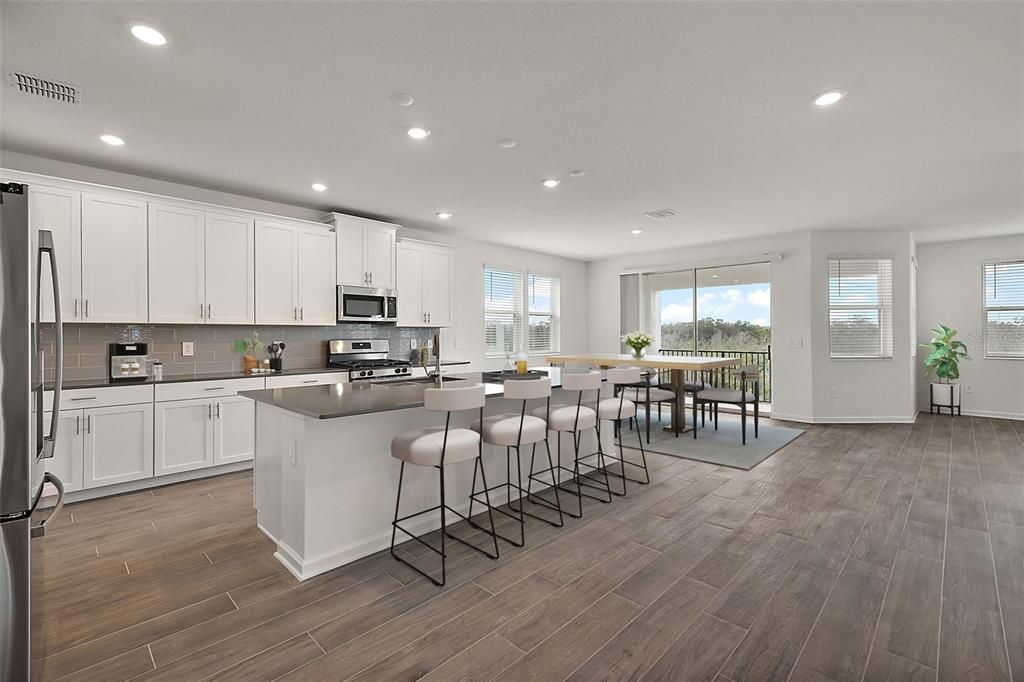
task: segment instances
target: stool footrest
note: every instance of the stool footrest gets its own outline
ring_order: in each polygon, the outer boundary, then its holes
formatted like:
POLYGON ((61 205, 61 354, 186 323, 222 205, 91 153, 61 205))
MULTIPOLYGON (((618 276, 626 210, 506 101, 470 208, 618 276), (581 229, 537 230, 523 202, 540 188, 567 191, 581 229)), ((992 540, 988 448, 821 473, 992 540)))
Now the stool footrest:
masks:
MULTIPOLYGON (((546 507, 554 511, 559 511, 556 505, 538 496, 537 492, 530 492, 515 483, 502 483, 487 488, 488 493, 508 487, 519 491, 520 495, 516 500, 520 508, 515 511, 556 527, 563 527, 563 522, 554 521, 532 513, 521 507, 524 500, 538 506, 546 507), (531 499, 536 496, 537 500, 531 499)), ((506 501, 507 510, 501 507, 488 505, 486 501, 478 498, 485 492, 481 490, 470 495, 471 499, 480 504, 517 521, 521 520, 517 514, 512 513, 512 500, 506 501)), ((498 533, 498 536, 518 546, 523 546, 515 543, 498 533)))

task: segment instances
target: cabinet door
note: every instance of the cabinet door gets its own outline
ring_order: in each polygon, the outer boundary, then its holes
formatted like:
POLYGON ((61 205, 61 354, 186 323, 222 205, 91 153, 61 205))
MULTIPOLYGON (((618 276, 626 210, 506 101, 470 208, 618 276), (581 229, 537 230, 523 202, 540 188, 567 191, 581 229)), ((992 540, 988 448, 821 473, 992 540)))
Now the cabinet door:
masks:
POLYGON ((297 261, 295 228, 290 225, 257 220, 255 228, 256 235, 256 322, 262 324, 292 324, 298 321, 297 284, 296 267, 297 261))
POLYGON ((298 266, 299 322, 309 325, 333 325, 337 322, 335 262, 335 233, 325 229, 304 229, 298 229, 298 266))
POLYGON ((206 212, 205 216, 206 234, 206 283, 207 323, 226 324, 252 324, 255 318, 255 236, 253 220, 245 217, 206 212))
POLYGON ((212 466, 214 462, 214 402, 207 399, 161 402, 155 405, 154 430, 155 439, 154 452, 154 474, 158 476, 212 466))
POLYGON ((206 281, 205 224, 203 211, 150 202, 148 210, 149 252, 149 307, 151 323, 203 323, 206 317, 205 300, 206 281))
MULTIPOLYGON (((29 189, 29 219, 32 230, 49 230, 53 235, 61 294, 62 314, 65 321, 81 321, 83 313, 81 298, 81 192, 31 185, 29 189)), ((54 322, 52 287, 49 263, 44 259, 43 264, 41 290, 43 294, 42 303, 42 321, 54 322)))
MULTIPOLYGON (((56 444, 53 457, 42 461, 45 471, 54 473, 62 482, 66 492, 73 492, 83 488, 83 464, 84 444, 83 433, 84 427, 82 410, 62 410, 59 414, 59 418, 56 444)), ((49 430, 53 412, 46 414, 44 429, 49 430)))
POLYGON ((366 268, 370 275, 370 285, 379 288, 395 288, 396 281, 395 273, 396 232, 394 227, 368 224, 365 233, 366 268))
POLYGON ((425 311, 423 304, 423 252, 419 247, 402 243, 397 246, 397 274, 398 308, 398 324, 402 326, 426 326, 425 311))
POLYGON ((91 488, 153 477, 153 404, 142 404, 88 409, 84 411, 84 488, 91 488))
POLYGON ((82 194, 82 292, 85 322, 139 323, 148 321, 147 213, 145 201, 95 194, 82 194))
POLYGON ((442 249, 426 249, 423 253, 423 307, 428 316, 427 325, 435 327, 446 327, 451 325, 453 255, 450 250, 442 249))
POLYGON ((360 286, 369 286, 367 277, 368 269, 365 265, 365 231, 363 222, 353 218, 345 221, 339 220, 336 224, 336 252, 337 284, 360 286))
POLYGON ((255 441, 255 402, 247 398, 235 396, 216 400, 215 404, 214 461, 217 465, 254 459, 255 441))

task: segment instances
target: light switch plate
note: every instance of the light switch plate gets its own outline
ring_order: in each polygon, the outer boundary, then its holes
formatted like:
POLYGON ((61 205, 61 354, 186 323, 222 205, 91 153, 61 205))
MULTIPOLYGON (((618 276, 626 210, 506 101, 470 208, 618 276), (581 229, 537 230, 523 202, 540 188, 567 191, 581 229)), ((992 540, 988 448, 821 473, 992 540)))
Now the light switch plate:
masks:
POLYGON ((194 354, 194 342, 182 342, 182 357, 192 357, 194 354))

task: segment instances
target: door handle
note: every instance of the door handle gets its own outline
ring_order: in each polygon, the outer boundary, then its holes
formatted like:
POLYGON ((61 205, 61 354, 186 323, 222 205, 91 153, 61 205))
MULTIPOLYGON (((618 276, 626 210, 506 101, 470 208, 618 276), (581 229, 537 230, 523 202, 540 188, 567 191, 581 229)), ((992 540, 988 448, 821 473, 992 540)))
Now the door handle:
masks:
POLYGON ((39 489, 36 494, 31 507, 31 511, 34 512, 41 498, 43 489, 48 482, 54 485, 58 492, 58 497, 53 509, 47 517, 36 526, 31 527, 30 536, 33 538, 45 535, 46 529, 49 523, 57 517, 62 509, 64 501, 65 493, 63 484, 57 476, 50 472, 45 472, 39 489))
POLYGON ((77 319, 79 316, 79 300, 76 296, 76 298, 74 298, 74 317, 77 319))
POLYGON ((219 419, 221 418, 221 403, 217 402, 219 403, 216 403, 216 418, 219 419))
POLYGON ((299 310, 299 319, 300 321, 304 321, 304 307, 300 307, 299 310))
POLYGON ((84 315, 85 317, 89 317, 89 299, 85 299, 84 302, 84 315))
POLYGON ((80 416, 76 416, 75 418, 76 428, 76 435, 80 435, 80 416))
POLYGON ((293 319, 296 320, 298 319, 298 310, 297 308, 293 308, 293 319))
POLYGON ((36 347, 39 354, 39 367, 42 372, 43 354, 41 339, 41 300, 42 294, 40 290, 43 254, 46 253, 49 259, 54 302, 55 350, 54 391, 50 429, 47 435, 42 434, 43 415, 42 410, 42 386, 39 386, 37 420, 37 432, 41 437, 38 446, 37 458, 52 458, 54 451, 57 435, 63 378, 64 360, 63 322, 57 262, 52 232, 48 230, 40 230, 38 238, 39 242, 37 257, 36 306, 36 347))
POLYGON ((204 311, 205 309, 203 304, 200 304, 199 309, 200 307, 200 318, 203 319, 205 318, 204 311))
POLYGON ((212 304, 207 304, 207 319, 212 319, 212 304))
POLYGON ((208 420, 212 420, 213 418, 213 406, 211 402, 209 405, 208 403, 208 420))
POLYGON ((90 434, 92 433, 91 426, 91 415, 86 415, 86 433, 90 434))

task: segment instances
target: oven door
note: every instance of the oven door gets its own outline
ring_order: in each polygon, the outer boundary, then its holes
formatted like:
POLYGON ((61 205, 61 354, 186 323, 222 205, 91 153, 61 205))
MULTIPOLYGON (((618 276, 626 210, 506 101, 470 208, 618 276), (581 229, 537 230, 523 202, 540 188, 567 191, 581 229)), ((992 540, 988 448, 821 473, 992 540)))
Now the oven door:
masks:
POLYGON ((395 318, 390 315, 388 300, 393 297, 394 292, 386 289, 376 289, 360 287, 349 287, 339 286, 337 295, 338 313, 338 321, 387 322, 393 322, 395 318))

